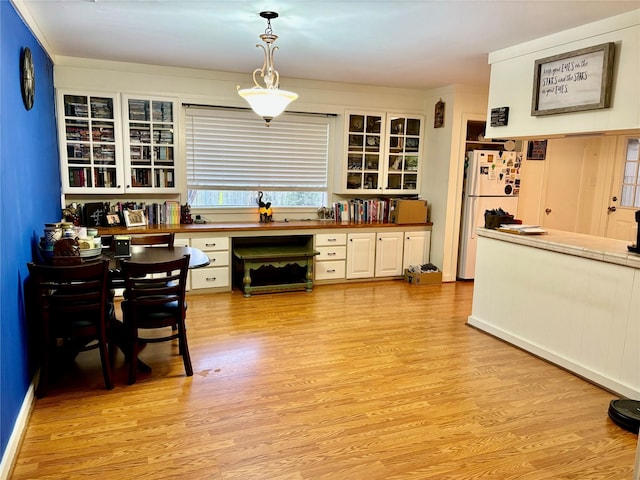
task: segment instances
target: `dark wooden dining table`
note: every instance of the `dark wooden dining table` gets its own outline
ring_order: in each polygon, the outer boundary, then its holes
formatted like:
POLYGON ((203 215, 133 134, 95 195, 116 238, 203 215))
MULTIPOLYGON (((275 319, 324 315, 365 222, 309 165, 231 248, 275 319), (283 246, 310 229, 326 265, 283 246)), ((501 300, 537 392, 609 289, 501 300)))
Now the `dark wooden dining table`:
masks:
POLYGON ((189 265, 189 269, 200 268, 209 265, 210 261, 208 256, 202 251, 194 247, 178 246, 171 247, 161 246, 143 246, 133 245, 129 247, 131 255, 127 257, 116 257, 111 250, 103 252, 103 255, 110 259, 110 271, 117 272, 120 268, 120 261, 125 260, 138 263, 148 263, 150 264, 175 260, 187 254, 190 254, 189 265))

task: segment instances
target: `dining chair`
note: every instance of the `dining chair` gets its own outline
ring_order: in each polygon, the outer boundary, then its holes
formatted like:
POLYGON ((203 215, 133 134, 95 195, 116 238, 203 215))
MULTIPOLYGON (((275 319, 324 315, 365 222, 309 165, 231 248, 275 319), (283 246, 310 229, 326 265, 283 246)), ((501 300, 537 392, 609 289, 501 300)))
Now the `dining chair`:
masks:
POLYGON ((154 263, 138 263, 126 260, 121 262, 121 270, 125 284, 125 295, 121 304, 125 339, 125 358, 129 363, 129 384, 135 383, 138 366, 138 356, 141 345, 178 339, 179 353, 182 357, 187 376, 192 376, 193 372, 188 348, 185 323, 186 315, 186 283, 190 256, 186 255, 176 260, 154 263), (151 335, 150 330, 166 329, 170 330, 161 336, 151 335), (166 276, 158 277, 159 273, 166 276))
POLYGON ((108 354, 114 353, 110 332, 110 324, 113 317, 114 306, 110 299, 108 284, 109 261, 105 259, 76 265, 57 266, 28 263, 28 269, 30 274, 29 285, 37 299, 38 311, 41 364, 40 377, 35 395, 40 399, 46 395, 51 380, 53 363, 59 359, 74 358, 80 352, 95 349, 99 349, 105 386, 108 390, 113 388, 113 380, 110 361, 113 357, 108 354))
POLYGON ((171 232, 172 233, 166 233, 131 235, 131 245, 154 246, 164 246, 173 247, 175 239, 175 233, 171 232))

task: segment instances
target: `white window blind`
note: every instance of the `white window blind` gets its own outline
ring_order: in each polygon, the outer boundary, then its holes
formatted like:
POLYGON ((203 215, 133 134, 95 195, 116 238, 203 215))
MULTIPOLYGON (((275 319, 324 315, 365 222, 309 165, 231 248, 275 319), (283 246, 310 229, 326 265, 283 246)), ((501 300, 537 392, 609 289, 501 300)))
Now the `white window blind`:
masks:
POLYGON ((329 117, 288 114, 279 116, 267 127, 262 119, 253 112, 221 109, 186 107, 186 138, 187 184, 189 190, 235 190, 258 189, 276 191, 327 191, 327 180, 329 125, 329 117))

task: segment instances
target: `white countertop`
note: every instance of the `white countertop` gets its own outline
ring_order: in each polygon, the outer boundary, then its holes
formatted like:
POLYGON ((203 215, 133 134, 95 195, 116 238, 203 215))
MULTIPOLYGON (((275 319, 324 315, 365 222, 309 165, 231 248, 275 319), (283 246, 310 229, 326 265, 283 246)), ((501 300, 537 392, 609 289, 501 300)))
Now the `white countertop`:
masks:
POLYGON ((632 242, 565 231, 547 230, 548 234, 540 235, 519 235, 490 229, 478 228, 476 233, 481 236, 556 252, 630 267, 640 269, 640 254, 629 252, 627 248, 632 242))

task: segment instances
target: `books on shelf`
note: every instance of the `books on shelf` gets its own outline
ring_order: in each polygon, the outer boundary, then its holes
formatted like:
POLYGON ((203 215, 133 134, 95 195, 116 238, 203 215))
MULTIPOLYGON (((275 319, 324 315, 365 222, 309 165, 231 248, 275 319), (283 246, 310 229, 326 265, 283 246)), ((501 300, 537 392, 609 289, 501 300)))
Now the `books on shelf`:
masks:
POLYGON ((335 220, 342 223, 388 223, 390 220, 390 209, 391 199, 385 198, 383 199, 354 199, 347 201, 334 202, 332 206, 335 220))

